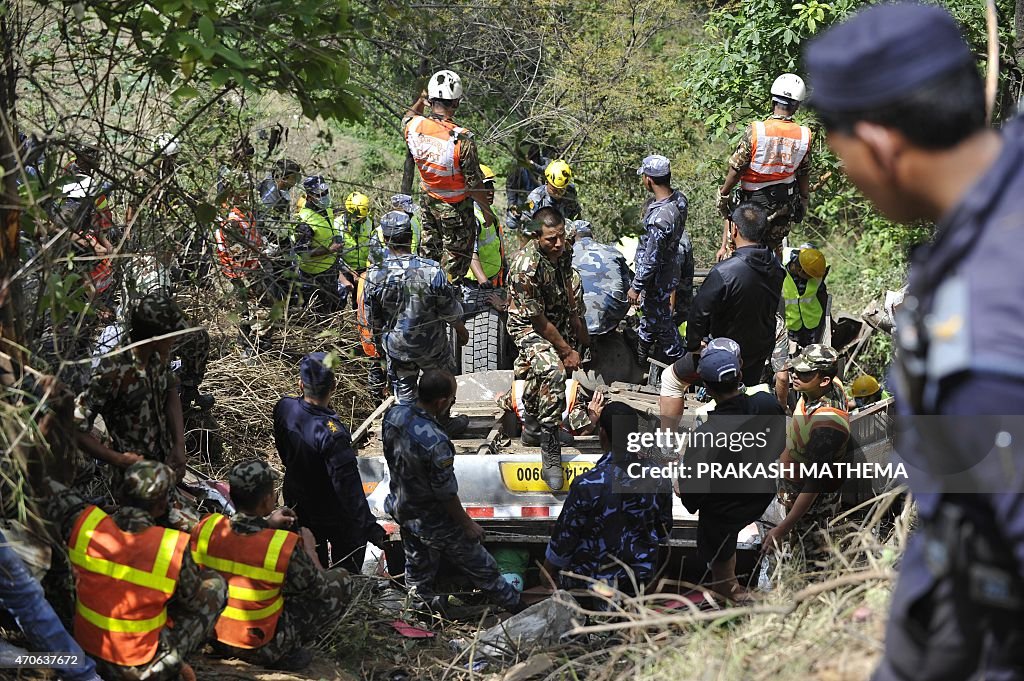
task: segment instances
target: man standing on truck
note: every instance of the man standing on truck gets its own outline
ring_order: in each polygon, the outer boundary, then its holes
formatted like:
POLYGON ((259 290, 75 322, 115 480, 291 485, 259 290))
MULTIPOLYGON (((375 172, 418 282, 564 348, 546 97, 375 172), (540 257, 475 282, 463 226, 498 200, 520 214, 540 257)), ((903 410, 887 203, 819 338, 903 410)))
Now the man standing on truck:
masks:
POLYGON ((805 59, 814 89, 814 106, 848 177, 887 218, 904 223, 937 222, 934 239, 914 252, 904 301, 896 310, 896 361, 891 378, 902 417, 900 454, 920 472, 911 477, 919 524, 904 554, 889 613, 886 648, 874 681, 936 681, 940 679, 1021 679, 1021 600, 1024 559, 1021 415, 1024 411, 1024 312, 1019 247, 1024 235, 1024 145, 1021 118, 1005 122, 1000 133, 986 126, 986 102, 974 50, 964 40, 957 20, 936 5, 902 3, 870 6, 809 44, 805 59))
POLYGON ((457 384, 453 375, 446 370, 427 370, 420 380, 416 403, 396 405, 385 414, 382 426, 383 449, 390 473, 391 491, 385 502, 385 509, 400 526, 405 558, 405 580, 418 597, 436 611, 443 613, 447 597, 435 595, 434 582, 442 556, 464 573, 476 587, 487 593, 503 608, 514 613, 524 609, 518 591, 503 578, 494 559, 481 543, 485 531, 465 512, 458 495, 458 485, 454 472, 455 449, 437 419, 449 411, 456 398, 457 384))
POLYGON ((565 221, 557 209, 546 207, 534 214, 535 229, 530 240, 511 262, 509 279, 511 299, 508 329, 520 351, 514 369, 514 379, 525 381, 523 396, 525 426, 523 436, 524 443, 540 445, 544 478, 551 490, 560 490, 564 483, 559 435, 565 405, 565 381, 580 365, 580 355, 576 347, 577 343, 589 340, 573 287, 571 257, 566 254, 565 221))
POLYGON ((431 76, 426 89, 408 111, 402 121, 405 140, 411 155, 419 170, 423 195, 422 204, 423 228, 422 249, 425 256, 440 263, 453 285, 458 289, 469 268, 477 232, 474 203, 478 206, 485 220, 495 223, 496 219, 484 197, 486 190, 480 170, 476 142, 472 133, 452 120, 461 100, 463 89, 461 78, 451 70, 441 70, 431 76), (424 106, 430 103, 430 111, 424 116, 424 106))

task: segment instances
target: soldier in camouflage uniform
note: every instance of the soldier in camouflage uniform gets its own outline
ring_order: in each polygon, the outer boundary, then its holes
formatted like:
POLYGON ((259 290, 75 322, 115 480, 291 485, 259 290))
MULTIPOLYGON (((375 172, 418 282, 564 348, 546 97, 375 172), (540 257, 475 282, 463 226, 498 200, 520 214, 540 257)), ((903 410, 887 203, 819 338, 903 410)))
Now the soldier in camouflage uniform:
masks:
POLYGON ((259 665, 280 669, 297 670, 307 666, 313 656, 303 647, 340 618, 351 595, 351 581, 348 572, 341 568, 321 570, 312 562, 301 537, 290 543, 287 531, 296 521, 295 513, 288 509, 276 509, 277 497, 274 483, 276 475, 265 461, 251 460, 236 465, 228 475, 231 498, 238 512, 229 520, 217 514, 207 517, 193 530, 191 544, 193 556, 198 565, 213 567, 226 579, 229 587, 228 607, 252 611, 263 603, 237 597, 229 592, 236 587, 248 587, 251 581, 243 565, 264 565, 265 554, 281 536, 285 537, 284 547, 291 544, 290 555, 278 557, 274 569, 284 573, 277 597, 271 597, 273 608, 280 598, 279 616, 271 623, 262 623, 242 633, 227 610, 218 621, 215 629, 219 651, 259 665))
POLYGON ((535 232, 531 241, 517 253, 510 265, 510 303, 508 329, 520 351, 514 369, 514 379, 526 381, 523 398, 526 414, 523 441, 529 444, 540 444, 545 480, 552 490, 560 490, 564 483, 558 432, 565 407, 564 385, 568 374, 580 367, 581 359, 576 343, 589 340, 585 324, 582 319, 583 305, 570 255, 566 253, 565 225, 562 216, 554 208, 543 208, 534 215, 535 232))
POLYGON ((486 191, 480 169, 477 146, 472 133, 454 123, 452 119, 459 105, 463 92, 461 80, 455 73, 444 69, 431 77, 427 88, 407 112, 402 121, 405 141, 420 172, 423 195, 421 206, 423 224, 420 252, 430 259, 440 263, 452 283, 458 288, 469 269, 478 229, 473 204, 477 204, 485 220, 491 223, 498 221, 484 198, 486 191), (424 107, 429 102, 431 110, 424 116, 424 107))
MULTIPOLYGON (((409 216, 404 212, 392 211, 382 219, 381 228, 389 254, 382 264, 369 270, 364 295, 364 305, 379 356, 383 353, 387 358, 389 383, 400 404, 412 404, 416 398, 416 383, 421 371, 437 368, 455 372, 455 362, 449 342, 449 325, 455 329, 461 345, 468 341, 468 332, 461 318, 462 310, 456 289, 447 279, 437 262, 409 253, 412 231, 409 216)), ((450 422, 454 428, 460 420, 450 422)))
POLYGON ((657 569, 659 543, 667 537, 672 527, 672 497, 670 484, 650 486, 651 481, 628 475, 627 466, 640 460, 626 449, 627 435, 640 431, 638 416, 632 408, 620 403, 611 403, 604 408, 599 419, 599 439, 606 453, 591 469, 574 480, 556 522, 546 551, 544 572, 564 588, 587 588, 591 584, 559 573, 569 572, 608 584, 626 593, 634 592, 634 584, 643 585, 653 578, 657 569))
MULTIPOLYGON (((144 664, 133 666, 115 664, 103 658, 97 650, 85 650, 95 659, 98 672, 106 681, 156 681, 176 679, 188 666, 185 660, 202 646, 212 633, 217 618, 225 606, 227 589, 224 579, 215 572, 198 567, 186 547, 183 553, 173 593, 166 605, 167 618, 174 626, 163 626, 159 633, 159 643, 153 658, 144 664)), ((140 461, 130 466, 125 472, 120 491, 121 506, 111 517, 121 533, 138 534, 156 525, 155 517, 163 514, 175 482, 175 474, 166 465, 152 461, 140 461)), ((66 541, 70 539, 81 515, 95 509, 73 491, 54 481, 49 481, 49 515, 66 541)), ((114 535, 106 535, 103 540, 106 554, 115 553, 110 561, 115 562, 124 540, 114 535)), ((79 593, 79 609, 83 599, 96 603, 96 594, 79 593)), ((139 588, 126 580, 125 590, 139 588)), ((72 556, 76 572, 82 571, 72 556)), ((94 530, 93 539, 98 538, 99 530, 94 530)))
POLYGON ((630 306, 627 296, 634 275, 622 253, 612 246, 598 242, 593 238, 591 223, 578 219, 575 223, 576 238, 572 256, 573 267, 581 277, 586 324, 590 336, 611 332, 627 314, 630 306))
POLYGON ((671 188, 670 162, 665 156, 653 155, 644 158, 636 173, 642 177, 644 187, 654 195, 645 205, 643 211, 644 232, 636 256, 637 271, 627 295, 631 304, 639 304, 643 314, 638 332, 638 362, 645 371, 648 367, 648 359, 656 342, 658 347, 660 358, 670 363, 682 356, 684 348, 672 311, 672 299, 679 282, 680 267, 679 260, 680 243, 684 240, 689 241, 685 231, 687 212, 687 199, 682 193, 671 188))
POLYGON ((435 597, 434 582, 442 556, 468 576, 475 586, 487 593, 503 608, 516 613, 523 608, 518 591, 503 579, 494 559, 480 543, 484 530, 467 515, 458 497, 458 485, 454 472, 455 449, 437 420, 455 401, 457 385, 453 375, 443 370, 426 371, 420 382, 418 400, 413 404, 398 404, 385 414, 382 429, 383 448, 390 472, 391 490, 385 502, 385 509, 400 526, 405 557, 405 581, 418 597, 433 607, 443 610, 445 597, 435 597))
MULTIPOLYGON (((834 348, 817 344, 807 346, 799 356, 791 359, 788 368, 796 390, 800 396, 787 432, 787 447, 781 458, 782 464, 792 464, 798 477, 800 464, 828 464, 846 461, 850 430, 846 392, 837 380, 838 356, 834 348)), ((829 523, 839 513, 842 478, 801 479, 795 477, 779 479, 779 500, 787 511, 786 519, 768 532, 763 543, 764 551, 775 550, 788 536, 793 543, 802 545, 804 557, 808 564, 820 564, 828 558, 827 528, 829 523)))

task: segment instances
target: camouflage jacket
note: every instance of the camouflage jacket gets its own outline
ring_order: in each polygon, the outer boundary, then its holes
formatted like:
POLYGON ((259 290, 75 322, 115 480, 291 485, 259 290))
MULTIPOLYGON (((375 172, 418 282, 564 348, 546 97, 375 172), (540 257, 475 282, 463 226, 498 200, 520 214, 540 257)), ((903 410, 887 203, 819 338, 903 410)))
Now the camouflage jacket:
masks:
POLYGON ((663 492, 650 491, 650 481, 642 481, 628 475, 624 466, 614 462, 611 453, 606 453, 594 467, 573 481, 553 530, 545 557, 557 568, 609 583, 617 583, 620 589, 629 590, 633 575, 639 584, 653 577, 657 562, 659 542, 666 537, 672 525, 672 496, 670 486, 663 492))
MULTIPOLYGON (((327 584, 320 571, 314 564, 303 548, 301 536, 293 550, 281 589, 283 597, 296 596, 310 597, 313 601, 320 600, 327 588, 327 584)), ((230 520, 230 525, 233 532, 240 535, 251 535, 269 527, 265 518, 241 512, 237 512, 230 520)))
POLYGON ((386 258, 381 266, 373 267, 367 274, 364 296, 364 303, 376 346, 383 349, 387 356, 400 361, 411 362, 435 358, 449 351, 448 325, 461 317, 462 309, 456 291, 449 282, 445 273, 435 261, 417 256, 401 255, 386 258))
POLYGON ((526 204, 517 213, 510 210, 506 217, 506 227, 512 230, 517 230, 521 228, 524 222, 532 218, 537 211, 545 207, 553 207, 557 209, 566 221, 575 220, 581 217, 581 209, 577 196, 575 185, 571 184, 567 186, 565 196, 558 198, 552 197, 547 190, 546 182, 532 190, 528 196, 526 204))
POLYGON ((636 273, 631 286, 636 291, 652 294, 674 290, 679 280, 680 262, 680 244, 684 239, 689 243, 685 230, 687 214, 687 198, 680 192, 675 190, 671 196, 663 200, 651 200, 644 206, 642 223, 645 231, 640 239, 636 255, 636 273))
MULTIPOLYGON (((752 159, 753 151, 753 123, 746 128, 743 136, 728 161, 730 167, 740 173, 748 168, 752 159)), ((812 153, 809 148, 807 153, 798 167, 795 174, 797 178, 804 177, 810 175, 812 153)), ((773 115, 768 119, 791 120, 780 116, 773 115)))
POLYGON ((574 269, 579 272, 582 282, 583 299, 585 304, 587 328, 592 335, 603 334, 615 328, 628 312, 629 306, 626 294, 631 285, 633 274, 623 254, 612 246, 598 242, 591 237, 581 237, 574 246, 572 260, 574 269))
POLYGON ((147 364, 143 364, 132 350, 128 350, 104 357, 93 370, 90 383, 76 399, 76 416, 81 430, 89 433, 98 414, 102 416, 115 450, 122 452, 134 452, 153 460, 165 462, 173 448, 173 426, 167 414, 166 401, 170 390, 174 389, 176 381, 165 359, 154 353, 147 364))
POLYGON ((540 250, 538 243, 535 238, 514 256, 510 265, 509 279, 511 300, 509 311, 508 331, 516 341, 533 332, 532 318, 543 313, 567 341, 573 336, 571 318, 578 314, 583 301, 577 301, 573 285, 574 274, 571 257, 561 257, 557 263, 552 263, 540 250))

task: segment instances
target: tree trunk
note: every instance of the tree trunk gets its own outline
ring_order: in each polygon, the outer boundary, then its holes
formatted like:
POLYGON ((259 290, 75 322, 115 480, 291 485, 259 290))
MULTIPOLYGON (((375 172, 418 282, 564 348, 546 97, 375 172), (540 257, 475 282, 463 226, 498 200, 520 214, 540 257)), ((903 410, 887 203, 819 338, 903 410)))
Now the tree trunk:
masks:
MULTIPOLYGON (((415 178, 416 170, 415 163, 411 154, 407 151, 404 164, 401 189, 402 193, 412 195, 412 189, 415 178)), ((418 75, 420 80, 424 80, 430 75, 429 70, 429 60, 425 57, 421 57, 420 63, 418 69, 418 75)))
POLYGON ((0 190, 0 276, 0 348, 20 360, 25 321, 15 312, 22 308, 20 283, 13 276, 20 264, 18 235, 20 227, 21 203, 16 182, 18 176, 16 110, 16 87, 17 69, 13 51, 17 43, 10 21, 10 13, 0 13, 0 42, 2 49, 0 68, 0 164, 4 173, 0 190))

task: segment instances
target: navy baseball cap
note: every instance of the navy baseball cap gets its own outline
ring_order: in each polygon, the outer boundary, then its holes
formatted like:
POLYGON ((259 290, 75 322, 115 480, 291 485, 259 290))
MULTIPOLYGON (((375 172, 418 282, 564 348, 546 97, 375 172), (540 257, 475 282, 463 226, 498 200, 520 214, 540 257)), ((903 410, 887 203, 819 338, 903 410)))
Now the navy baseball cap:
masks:
POLYGON ((697 373, 704 381, 713 382, 719 382, 737 379, 739 375, 740 363, 738 356, 729 350, 721 349, 702 353, 697 369, 697 373))
POLYGON ((306 355, 300 362, 300 378, 305 385, 314 388, 326 385, 334 381, 334 373, 324 364, 328 353, 322 352, 315 352, 306 355))
POLYGON ((904 2, 869 6, 815 39, 805 49, 804 60, 812 90, 808 103, 813 108, 825 111, 861 111, 898 101, 909 91, 954 69, 973 62, 974 58, 961 33, 959 25, 947 11, 937 6, 904 2))

